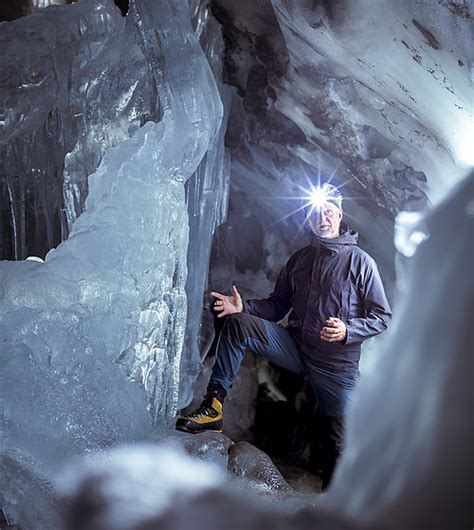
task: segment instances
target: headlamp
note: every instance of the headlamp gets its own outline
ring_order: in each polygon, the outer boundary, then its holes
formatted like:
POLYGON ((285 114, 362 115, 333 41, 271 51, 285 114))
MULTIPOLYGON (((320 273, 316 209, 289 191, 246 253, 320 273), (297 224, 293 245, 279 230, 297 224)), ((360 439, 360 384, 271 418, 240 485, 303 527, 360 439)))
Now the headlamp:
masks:
POLYGON ((321 209, 325 203, 329 202, 335 205, 339 208, 343 207, 342 206, 342 196, 338 189, 334 186, 330 184, 325 183, 321 186, 315 187, 311 190, 309 198, 313 208, 321 209))
POLYGON ((323 189, 321 188, 315 188, 311 193, 311 202, 314 207, 318 208, 322 208, 322 207, 326 201, 327 195, 323 189))

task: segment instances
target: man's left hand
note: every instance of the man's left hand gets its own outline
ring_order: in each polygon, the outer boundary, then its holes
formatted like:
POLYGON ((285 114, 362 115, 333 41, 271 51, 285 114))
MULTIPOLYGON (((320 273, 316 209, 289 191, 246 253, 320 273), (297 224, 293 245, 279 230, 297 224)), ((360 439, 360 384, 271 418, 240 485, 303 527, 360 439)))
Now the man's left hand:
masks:
POLYGON ((325 325, 320 333, 320 338, 327 342, 334 342, 341 341, 345 339, 347 334, 347 330, 346 326, 343 321, 335 317, 330 317, 325 321, 325 325))

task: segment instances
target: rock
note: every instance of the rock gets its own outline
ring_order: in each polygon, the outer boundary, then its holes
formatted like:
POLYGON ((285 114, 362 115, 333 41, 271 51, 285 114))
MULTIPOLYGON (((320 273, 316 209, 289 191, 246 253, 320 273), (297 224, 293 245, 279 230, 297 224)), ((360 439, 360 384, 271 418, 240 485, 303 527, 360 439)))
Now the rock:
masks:
POLYGON ((197 457, 207 462, 211 462, 219 465, 220 467, 227 468, 230 449, 234 443, 231 439, 221 433, 213 432, 205 432, 197 434, 180 433, 185 439, 183 446, 189 455, 197 457))
POLYGON ((294 494, 294 490, 291 488, 268 455, 248 442, 243 441, 235 444, 229 449, 229 458, 228 469, 236 475, 266 488, 271 493, 282 493, 288 495, 294 494))

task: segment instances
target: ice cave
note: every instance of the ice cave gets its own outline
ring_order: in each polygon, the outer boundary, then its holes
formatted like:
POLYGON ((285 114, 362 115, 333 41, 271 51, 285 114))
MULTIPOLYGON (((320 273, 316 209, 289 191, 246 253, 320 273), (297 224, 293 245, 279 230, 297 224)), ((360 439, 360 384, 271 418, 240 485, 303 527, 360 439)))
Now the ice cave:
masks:
POLYGON ((460 530, 473 528, 473 375, 474 67, 474 1, 468 0, 2 0, 0 16, 0 528, 23 530, 290 530, 460 530), (343 195, 344 222, 359 235, 358 246, 375 261, 394 315, 387 331, 364 342, 356 387, 345 417, 344 447, 328 488, 322 490, 318 470, 318 403, 307 381, 247 351, 224 404, 224 432, 185 433, 175 430, 176 415, 199 404, 219 346, 223 323, 212 312, 212 291, 229 294, 236 285, 244 300, 268 298, 288 258, 312 240, 302 190, 322 180, 333 184, 343 195))

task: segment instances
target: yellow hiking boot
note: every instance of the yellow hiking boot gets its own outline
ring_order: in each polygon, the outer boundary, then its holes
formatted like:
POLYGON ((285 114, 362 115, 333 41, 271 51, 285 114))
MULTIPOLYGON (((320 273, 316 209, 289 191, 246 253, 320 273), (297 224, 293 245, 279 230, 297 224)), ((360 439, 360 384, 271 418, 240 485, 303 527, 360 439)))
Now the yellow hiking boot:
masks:
POLYGON ((207 392, 201 405, 187 416, 179 417, 176 424, 176 429, 181 431, 188 432, 193 434, 206 431, 222 432, 223 418, 222 414, 223 402, 225 391, 222 393, 217 390, 213 390, 207 392))

